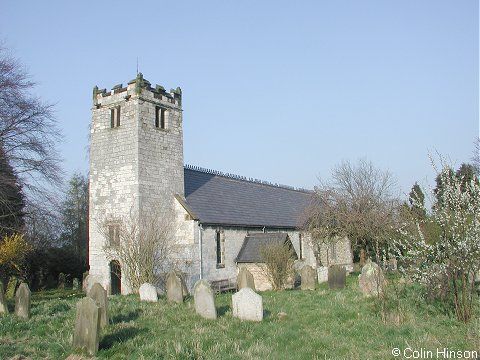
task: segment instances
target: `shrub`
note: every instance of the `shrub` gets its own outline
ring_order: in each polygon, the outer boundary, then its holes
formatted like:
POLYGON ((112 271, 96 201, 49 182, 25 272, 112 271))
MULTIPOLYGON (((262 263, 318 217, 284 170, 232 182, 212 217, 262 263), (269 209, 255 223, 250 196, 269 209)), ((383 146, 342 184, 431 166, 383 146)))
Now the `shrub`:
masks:
POLYGON ((261 247, 260 251, 265 265, 265 272, 274 290, 280 290, 284 289, 287 282, 290 277, 293 276, 294 252, 290 245, 285 243, 272 243, 261 247))
POLYGON ((9 236, 5 236, 0 244, 0 266, 3 270, 2 272, 4 276, 14 274, 22 276, 25 274, 24 263, 25 265, 25 260, 28 254, 32 249, 31 245, 25 240, 23 234, 13 234, 9 236))
POLYGON ((425 284, 434 284, 439 291, 438 295, 450 303, 455 310, 457 319, 466 322, 472 318, 476 294, 475 287, 475 276, 480 270, 480 185, 475 175, 472 179, 466 179, 462 177, 452 176, 452 170, 445 165, 439 176, 442 187, 442 192, 433 207, 433 211, 430 221, 434 222, 440 230, 434 239, 428 239, 425 235, 424 226, 417 220, 406 224, 400 229, 401 239, 396 242, 396 254, 406 266, 402 269, 414 278, 425 284), (453 296, 448 296, 449 291, 453 296))

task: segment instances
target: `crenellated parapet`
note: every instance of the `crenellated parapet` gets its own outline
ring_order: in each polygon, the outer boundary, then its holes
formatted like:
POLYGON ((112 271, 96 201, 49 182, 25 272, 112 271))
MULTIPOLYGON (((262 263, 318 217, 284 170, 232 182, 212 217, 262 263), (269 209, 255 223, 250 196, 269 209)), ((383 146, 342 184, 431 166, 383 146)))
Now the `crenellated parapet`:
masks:
POLYGON ((136 78, 128 82, 127 86, 123 86, 123 84, 118 84, 112 87, 108 92, 106 88, 100 90, 97 85, 93 89, 93 105, 98 108, 105 104, 110 104, 114 102, 127 101, 134 96, 144 100, 162 104, 168 107, 176 107, 181 108, 182 91, 180 87, 178 87, 167 92, 163 86, 157 84, 154 88, 149 81, 144 78, 142 73, 138 73, 136 78))

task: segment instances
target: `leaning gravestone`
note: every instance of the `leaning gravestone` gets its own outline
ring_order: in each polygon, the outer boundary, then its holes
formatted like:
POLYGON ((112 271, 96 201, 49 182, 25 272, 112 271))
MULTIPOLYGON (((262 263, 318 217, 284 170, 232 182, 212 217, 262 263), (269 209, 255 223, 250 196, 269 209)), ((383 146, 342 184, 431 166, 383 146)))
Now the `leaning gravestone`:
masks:
POLYGON ((241 267, 237 276, 237 290, 240 290, 246 287, 250 288, 254 291, 256 291, 254 279, 253 275, 244 267, 241 267))
POLYGON ((198 314, 204 318, 209 319, 216 319, 217 317, 214 294, 208 282, 204 280, 200 280, 195 283, 193 290, 195 309, 198 314))
POLYGON ((328 274, 328 280, 329 288, 332 289, 342 289, 345 287, 346 279, 346 271, 344 267, 339 265, 333 265, 329 267, 328 274))
POLYGON ((80 282, 78 278, 73 278, 72 283, 72 289, 74 290, 78 290, 76 291, 80 290, 80 282))
POLYGON ((12 299, 15 295, 16 287, 17 289, 18 280, 15 276, 11 276, 9 280, 7 285, 6 296, 8 299, 12 299))
POLYGON ((21 318, 25 319, 29 319, 30 315, 31 295, 30 289, 26 283, 21 283, 15 294, 15 315, 21 318))
POLYGON ((140 286, 139 290, 140 300, 143 301, 152 302, 156 302, 158 301, 158 297, 156 288, 152 284, 146 283, 145 283, 140 286))
POLYGON ((364 296, 374 296, 378 297, 384 293, 385 285, 385 280, 382 269, 374 262, 369 259, 364 266, 360 275, 359 276, 359 285, 360 289, 364 296))
POLYGON ((238 318, 242 320, 257 321, 262 321, 263 317, 263 301, 262 297, 256 293, 249 287, 245 287, 236 293, 232 296, 233 316, 238 318))
POLYGON ((328 267, 324 266, 319 266, 317 269, 317 273, 318 283, 323 283, 328 281, 328 267))
POLYGON ((307 265, 306 265, 302 267, 301 272, 301 289, 304 290, 315 290, 316 280, 316 272, 311 266, 307 265))
POLYGON ((101 315, 101 310, 93 299, 89 297, 85 297, 76 304, 76 315, 75 330, 73 338, 73 347, 85 350, 90 355, 94 356, 98 350, 99 344, 99 339, 101 315))
POLYGON ((175 272, 171 271, 167 274, 166 289, 167 295, 167 299, 172 302, 178 303, 182 303, 183 301, 183 297, 184 291, 182 281, 178 275, 175 272))
POLYGON ((0 280, 0 316, 8 314, 8 308, 6 298, 4 293, 4 289, 3 284, 0 280))
POLYGON ((95 283, 91 288, 87 296, 95 301, 97 305, 100 309, 100 325, 102 328, 108 325, 109 321, 108 307, 107 292, 99 283, 95 283))

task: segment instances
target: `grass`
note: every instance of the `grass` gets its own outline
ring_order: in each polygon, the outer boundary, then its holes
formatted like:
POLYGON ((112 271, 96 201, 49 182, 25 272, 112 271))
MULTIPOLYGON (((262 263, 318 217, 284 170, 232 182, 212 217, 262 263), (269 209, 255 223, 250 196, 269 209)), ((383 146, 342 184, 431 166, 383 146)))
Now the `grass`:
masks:
MULTIPOLYGON (((141 303, 136 295, 109 297, 110 324, 101 334, 100 349, 96 358, 107 359, 392 359, 392 348, 433 350, 446 347, 452 350, 480 351, 480 321, 465 325, 444 314, 437 308, 425 304, 415 288, 410 288, 402 302, 402 323, 398 324, 394 321, 382 321, 378 304, 372 299, 364 299, 357 290, 357 278, 351 275, 344 290, 329 290, 324 284, 315 291, 304 291, 298 290, 262 293, 266 317, 262 323, 242 322, 232 317, 231 294, 222 294, 217 297, 218 319, 214 321, 202 319, 194 311, 192 298, 179 305, 170 304, 163 298, 157 303, 141 303), (276 315, 282 311, 287 313, 286 319, 280 321, 276 315)), ((32 294, 32 319, 22 322, 11 314, 0 319, 0 360, 20 354, 36 359, 64 359, 73 353, 80 354, 71 347, 76 303, 83 295, 72 291, 51 291, 32 294)), ((9 305, 13 313, 13 301, 9 305)))

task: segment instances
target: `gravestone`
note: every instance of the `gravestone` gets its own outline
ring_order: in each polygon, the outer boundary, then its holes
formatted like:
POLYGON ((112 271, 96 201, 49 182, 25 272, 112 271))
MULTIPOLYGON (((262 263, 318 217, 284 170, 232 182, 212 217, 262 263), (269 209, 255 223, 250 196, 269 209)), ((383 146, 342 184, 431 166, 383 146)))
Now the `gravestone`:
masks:
POLYGON ((80 282, 78 278, 73 278, 72 283, 72 288, 73 290, 77 290, 77 291, 81 289, 80 284, 80 282))
POLYGON ((96 274, 90 274, 86 276, 82 285, 84 291, 88 294, 92 287, 95 283, 99 283, 102 287, 103 276, 96 274))
POLYGON ((75 329, 73 339, 73 347, 81 349, 85 351, 90 355, 94 356, 98 350, 99 344, 99 339, 101 315, 101 310, 93 299, 89 297, 85 297, 78 302, 76 306, 76 314, 75 329))
POLYGON ((237 276, 237 290, 240 290, 246 287, 250 288, 254 291, 256 291, 254 279, 253 275, 245 267, 241 267, 237 276))
POLYGON ((95 301, 97 306, 100 308, 100 325, 102 328, 108 325, 109 323, 108 305, 107 294, 106 290, 98 283, 94 283, 87 296, 95 301))
POLYGON ((58 277, 58 288, 61 289, 65 289, 66 275, 64 273, 60 273, 58 277))
POLYGON ((9 299, 13 299, 13 298, 15 295, 16 287, 17 289, 18 280, 15 276, 11 276, 9 280, 7 285, 6 296, 9 299))
POLYGON ((332 289, 342 289, 345 287, 346 279, 346 271, 344 267, 339 265, 333 265, 329 267, 328 272, 328 280, 329 288, 332 289))
POLYGON ((82 290, 86 293, 88 292, 87 283, 88 285, 87 281, 87 278, 89 274, 89 271, 85 271, 82 275, 82 290))
POLYGON ((204 280, 200 280, 195 283, 193 290, 194 301, 195 309, 198 314, 204 318, 209 319, 217 319, 217 313, 215 303, 215 299, 214 294, 208 282, 204 280))
POLYGON ((301 289, 304 290, 315 290, 316 280, 316 272, 311 266, 307 265, 306 265, 302 267, 301 272, 301 289))
POLYGON ((249 287, 244 287, 232 296, 233 316, 242 320, 255 321, 262 321, 263 317, 263 301, 262 297, 256 293, 249 287))
POLYGON ((359 276, 359 287, 363 295, 368 297, 373 296, 378 297, 384 293, 385 285, 385 280, 382 269, 374 262, 368 259, 364 266, 360 275, 359 276))
POLYGON ((3 284, 0 280, 0 316, 8 314, 8 309, 6 297, 4 293, 4 289, 3 284))
POLYGON ((15 297, 15 315, 20 318, 25 319, 29 319, 30 315, 31 295, 30 289, 26 283, 21 283, 16 292, 15 297))
POLYGON ((328 281, 328 267, 324 266, 319 266, 317 269, 318 284, 319 283, 323 283, 328 281))
POLYGON ((167 274, 166 289, 167 295, 167 299, 172 302, 178 303, 182 303, 183 301, 184 290, 182 282, 180 278, 175 272, 171 271, 167 274))
POLYGON ((145 283, 140 286, 139 291, 140 299, 141 301, 156 302, 158 301, 158 297, 156 288, 152 284, 146 283, 145 283))

